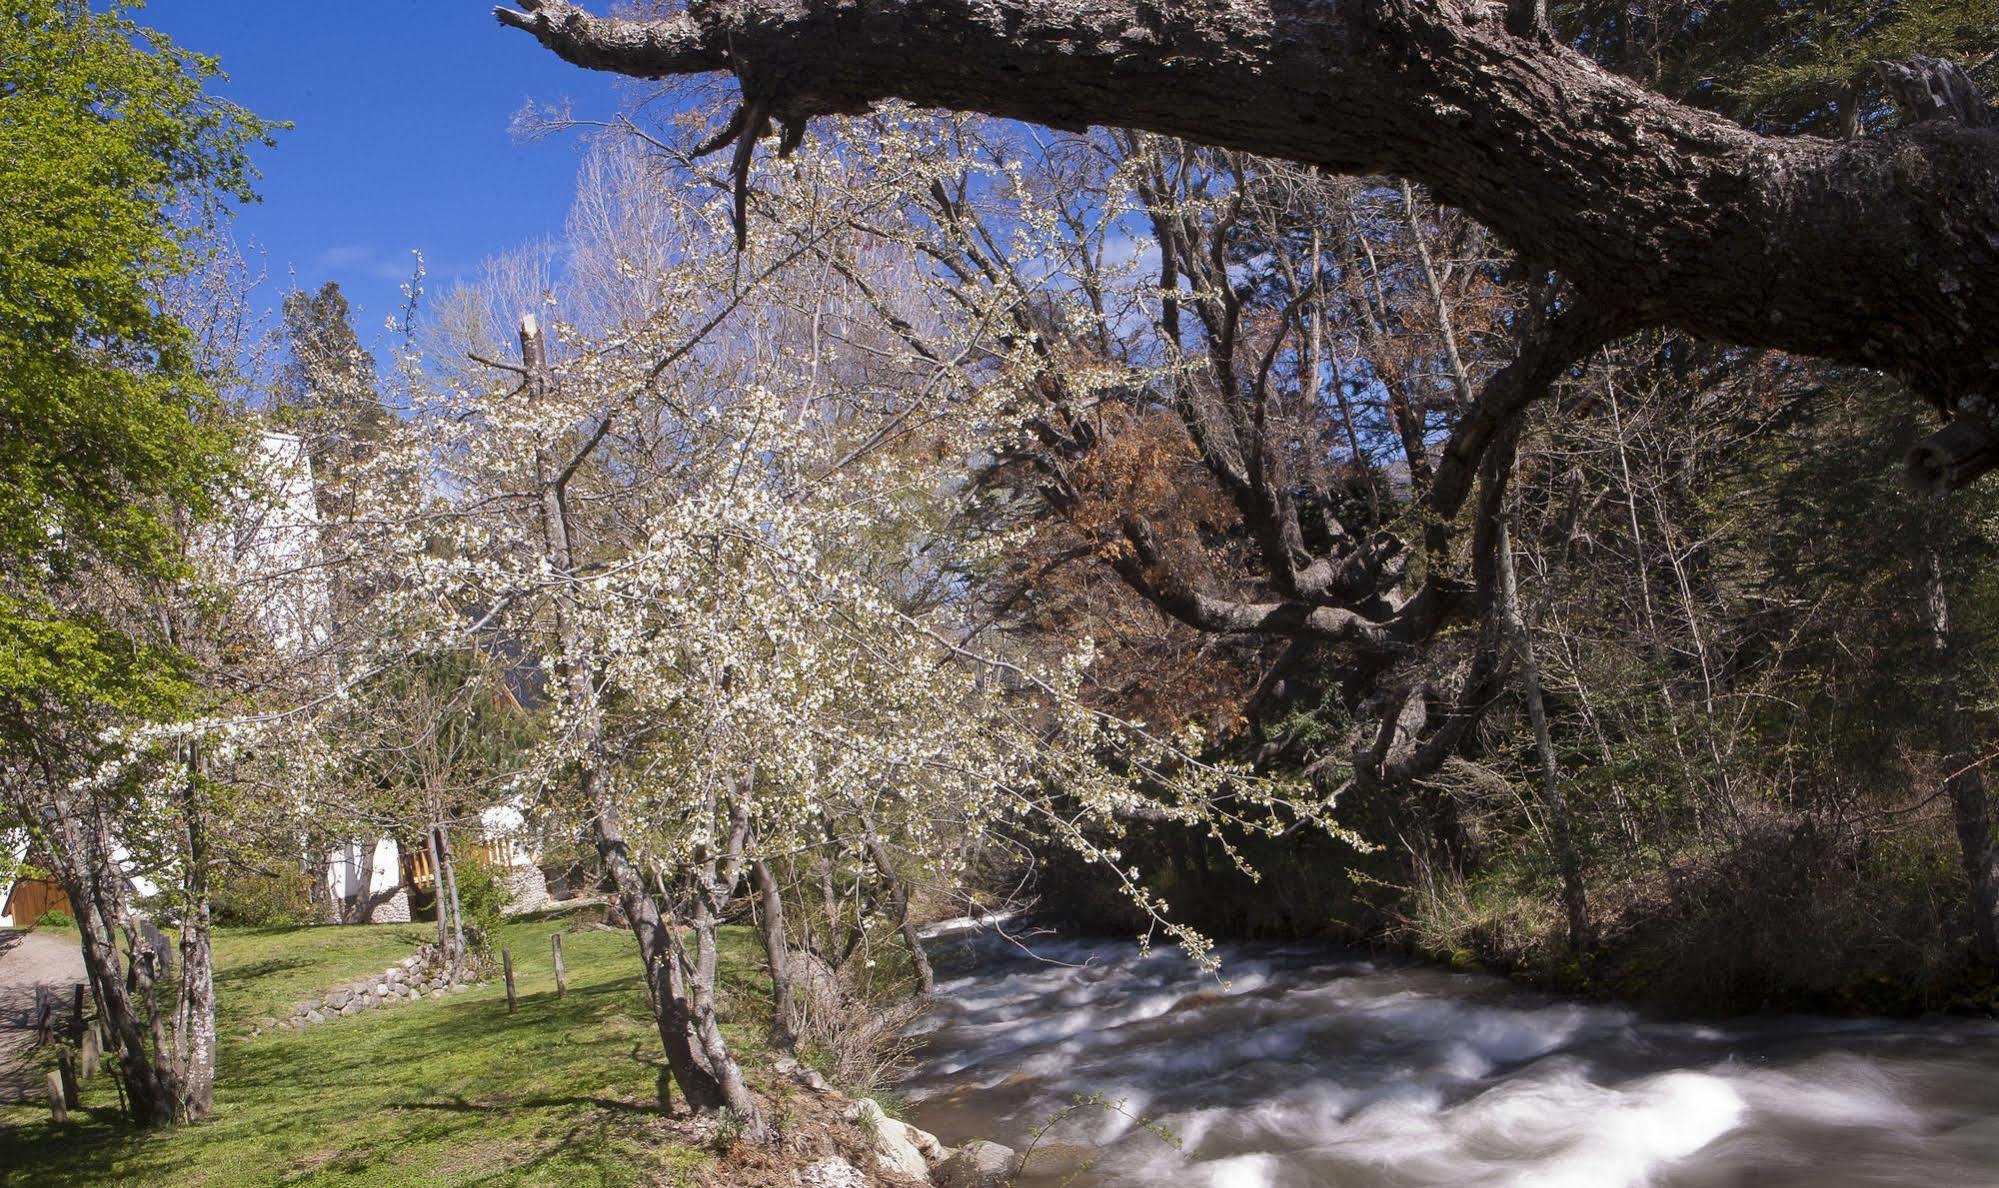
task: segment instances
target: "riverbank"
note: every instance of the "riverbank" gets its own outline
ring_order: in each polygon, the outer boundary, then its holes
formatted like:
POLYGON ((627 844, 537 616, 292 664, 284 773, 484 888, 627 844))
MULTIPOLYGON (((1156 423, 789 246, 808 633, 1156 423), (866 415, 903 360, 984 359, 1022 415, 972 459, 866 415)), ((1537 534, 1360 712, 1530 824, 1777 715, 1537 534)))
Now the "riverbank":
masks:
MULTIPOLYGON (((1972 953, 1954 839, 1933 821, 1877 837, 1821 829, 1807 819, 1768 812, 1742 824, 1738 841, 1595 859, 1586 872, 1594 937, 1585 954, 1570 948, 1555 875, 1533 846, 1485 843, 1458 868, 1420 859, 1399 846, 1359 854, 1344 843, 1303 832, 1238 841, 1238 852, 1262 876, 1253 882, 1204 839, 1174 827, 1137 823, 1120 847, 1178 919, 1221 941, 1325 941, 1506 976, 1522 985, 1694 1019, 1779 1011, 1907 1017, 1933 1013, 1985 1017, 1999 1013, 1999 974, 1972 953)), ((1055 854, 1044 864, 1039 890, 1042 913, 1053 923, 1084 933, 1133 935, 1148 925, 1100 871, 1055 854)), ((1349 807, 1365 837, 1406 837, 1407 822, 1349 807)))

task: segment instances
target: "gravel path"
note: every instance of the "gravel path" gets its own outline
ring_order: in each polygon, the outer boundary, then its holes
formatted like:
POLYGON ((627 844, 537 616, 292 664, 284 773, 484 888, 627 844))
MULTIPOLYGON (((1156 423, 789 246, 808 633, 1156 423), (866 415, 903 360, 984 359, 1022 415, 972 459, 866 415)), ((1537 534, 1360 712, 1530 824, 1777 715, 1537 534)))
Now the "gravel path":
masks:
POLYGON ((40 1076, 31 1054, 35 1040, 37 987, 47 987, 57 998, 61 1021, 67 1022, 68 1006, 75 984, 86 980, 80 949, 73 935, 0 930, 0 1102, 41 1100, 40 1076))

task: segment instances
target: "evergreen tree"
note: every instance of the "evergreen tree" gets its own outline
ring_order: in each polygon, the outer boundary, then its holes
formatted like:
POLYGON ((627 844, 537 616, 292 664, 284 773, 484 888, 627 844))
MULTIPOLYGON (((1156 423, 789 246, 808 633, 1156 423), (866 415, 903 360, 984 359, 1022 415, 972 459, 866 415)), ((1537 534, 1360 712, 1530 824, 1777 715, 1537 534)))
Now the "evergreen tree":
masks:
POLYGON ((328 282, 315 292, 293 292, 284 299, 282 314, 286 357, 277 378, 273 410, 277 421, 304 437, 317 479, 324 483, 337 479, 351 465, 367 457, 382 439, 390 418, 379 397, 375 362, 353 329, 349 305, 337 282, 328 282))

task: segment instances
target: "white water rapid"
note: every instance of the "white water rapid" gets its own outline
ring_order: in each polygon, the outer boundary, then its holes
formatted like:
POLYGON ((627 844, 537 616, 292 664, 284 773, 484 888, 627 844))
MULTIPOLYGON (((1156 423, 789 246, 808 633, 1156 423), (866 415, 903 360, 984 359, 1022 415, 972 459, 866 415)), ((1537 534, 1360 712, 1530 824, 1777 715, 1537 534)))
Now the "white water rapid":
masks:
POLYGON ((1498 980, 1320 946, 1224 946, 1223 984, 1198 974, 1176 950, 1140 959, 1130 941, 1041 938, 1029 942, 1044 963, 988 932, 938 941, 938 1005, 915 1026, 922 1042, 917 1069, 902 1087, 911 1121, 950 1143, 981 1137, 1034 1153, 1024 1185, 1180 1185, 1238 1188, 1512 1185, 1528 1188, 1999 1187, 1999 1026, 1977 1022, 1758 1018, 1711 1024, 1648 1022, 1634 1012, 1527 993, 1498 980), (1170 1139, 1138 1124, 1150 1118, 1170 1139))

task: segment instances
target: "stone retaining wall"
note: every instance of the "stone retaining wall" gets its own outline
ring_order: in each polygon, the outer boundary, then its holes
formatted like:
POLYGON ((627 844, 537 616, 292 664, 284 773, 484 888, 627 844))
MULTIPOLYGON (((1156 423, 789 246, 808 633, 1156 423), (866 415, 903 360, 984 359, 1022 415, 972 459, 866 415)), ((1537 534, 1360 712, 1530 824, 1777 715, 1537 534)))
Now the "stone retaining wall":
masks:
POLYGON ((477 959, 469 959, 463 976, 454 984, 448 977, 435 944, 424 944, 413 955, 379 973, 369 975, 333 989, 318 998, 294 1004, 288 1018, 264 1017, 246 1032, 251 1039, 267 1032, 299 1029, 398 1002, 413 1002, 424 998, 437 999, 466 990, 485 975, 477 959))

